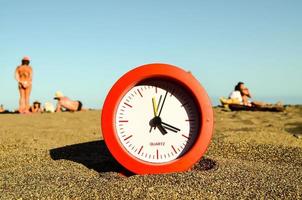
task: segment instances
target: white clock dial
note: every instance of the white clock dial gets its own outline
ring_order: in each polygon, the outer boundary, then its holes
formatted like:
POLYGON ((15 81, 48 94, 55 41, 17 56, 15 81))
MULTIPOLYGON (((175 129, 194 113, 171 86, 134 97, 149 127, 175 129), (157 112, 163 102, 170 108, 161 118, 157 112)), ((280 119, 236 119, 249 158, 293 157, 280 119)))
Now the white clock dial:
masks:
POLYGON ((194 143, 200 129, 199 125, 200 119, 198 112, 198 108, 190 92, 179 84, 169 81, 151 79, 135 86, 126 93, 119 103, 116 113, 115 124, 117 135, 123 147, 133 156, 144 161, 154 163, 165 163, 176 159, 186 153, 194 143))

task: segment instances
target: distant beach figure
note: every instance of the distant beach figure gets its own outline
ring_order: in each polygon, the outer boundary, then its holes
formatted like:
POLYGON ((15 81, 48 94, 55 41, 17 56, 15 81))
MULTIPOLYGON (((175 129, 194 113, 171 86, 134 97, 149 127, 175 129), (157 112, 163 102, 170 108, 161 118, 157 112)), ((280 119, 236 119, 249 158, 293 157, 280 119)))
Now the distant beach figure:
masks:
POLYGON ((6 112, 5 111, 4 106, 1 104, 0 107, 0 113, 6 112))
POLYGON ((31 66, 29 65, 30 63, 30 58, 26 56, 26 57, 23 58, 21 62, 21 65, 16 68, 15 73, 15 79, 17 80, 18 84, 18 88, 20 96, 19 103, 19 113, 28 113, 30 108, 30 95, 32 88, 32 76, 33 72, 31 66))
POLYGON ((54 113, 55 112, 55 108, 53 104, 49 102, 45 102, 44 107, 44 111, 48 113, 54 113))
POLYGON ((275 104, 267 103, 259 101, 251 101, 252 96, 248 88, 246 87, 245 86, 243 82, 238 82, 234 89, 229 96, 228 100, 227 98, 221 97, 220 100, 221 104, 225 107, 229 107, 232 109, 248 110, 252 110, 257 111, 255 110, 260 110, 271 111, 269 110, 276 111, 283 111, 284 107, 282 103, 280 102, 279 102, 275 104), (241 106, 236 106, 236 105, 240 105, 241 106))
POLYGON ((279 112, 284 110, 284 105, 280 102, 279 102, 275 104, 267 103, 259 101, 253 101, 251 100, 252 96, 248 88, 246 87, 245 86, 243 82, 238 82, 234 89, 233 93, 232 91, 231 93, 227 99, 223 97, 219 99, 221 103, 224 107, 229 108, 232 110, 240 110, 261 111, 275 111, 279 112))
POLYGON ((0 108, 0 114, 5 114, 10 113, 10 111, 5 109, 3 105, 1 103, 0 108))
POLYGON ((236 100, 240 103, 238 104, 242 104, 246 106, 252 106, 252 102, 248 99, 251 98, 251 95, 248 88, 246 88, 243 82, 238 82, 234 89, 234 91, 229 95, 229 99, 236 100))
POLYGON ((55 94, 55 95, 54 99, 58 101, 56 109, 56 112, 67 111, 79 111, 83 110, 82 107, 82 102, 77 100, 76 101, 72 100, 65 96, 64 96, 62 92, 58 91, 55 94))
POLYGON ((36 101, 35 101, 31 107, 30 110, 30 112, 35 113, 39 113, 43 112, 43 109, 40 102, 36 101))

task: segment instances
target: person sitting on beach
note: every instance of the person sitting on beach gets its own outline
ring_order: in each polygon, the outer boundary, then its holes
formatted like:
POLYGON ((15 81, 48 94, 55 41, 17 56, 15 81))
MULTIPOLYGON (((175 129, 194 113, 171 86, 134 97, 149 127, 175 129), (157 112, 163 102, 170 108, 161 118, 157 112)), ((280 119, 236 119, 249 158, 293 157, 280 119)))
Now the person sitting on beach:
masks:
POLYGON ((54 100, 58 100, 58 101, 56 109, 56 112, 60 112, 65 110, 66 111, 70 111, 74 112, 75 111, 79 111, 83 110, 82 107, 82 102, 80 101, 76 101, 72 100, 65 96, 64 96, 62 92, 58 91, 55 94, 54 100))
POLYGON ((248 88, 246 88, 243 82, 238 82, 234 89, 234 91, 229 95, 229 99, 234 99, 238 101, 238 103, 247 106, 252 106, 252 104, 250 100, 249 100, 251 97, 251 95, 248 88))
POLYGON ((228 98, 221 97, 220 100, 221 103, 224 107, 228 107, 229 104, 235 104, 244 105, 244 99, 246 105, 250 105, 250 102, 248 100, 249 96, 250 98, 251 96, 248 89, 246 88, 245 87, 243 82, 240 82, 235 86, 234 91, 231 92, 228 98), (243 91, 246 95, 245 94, 243 98, 243 96, 241 91, 243 91))
POLYGON ((31 107, 30 110, 32 113, 39 113, 43 112, 43 108, 41 107, 41 103, 37 101, 35 101, 31 107))
POLYGON ((20 95, 19 104, 19 113, 20 113, 24 114, 29 113, 30 105, 29 101, 32 88, 32 69, 30 65, 29 66, 30 60, 30 58, 28 57, 24 57, 21 62, 21 65, 16 68, 15 75, 15 79, 16 79, 18 83, 18 87, 20 95))

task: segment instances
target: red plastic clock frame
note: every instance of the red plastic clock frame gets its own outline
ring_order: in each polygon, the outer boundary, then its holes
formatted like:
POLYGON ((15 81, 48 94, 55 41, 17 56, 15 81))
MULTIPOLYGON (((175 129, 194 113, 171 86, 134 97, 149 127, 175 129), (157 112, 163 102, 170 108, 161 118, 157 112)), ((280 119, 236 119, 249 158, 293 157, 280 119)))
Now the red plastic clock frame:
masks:
POLYGON ((124 74, 113 86, 109 92, 105 100, 101 116, 101 124, 103 137, 108 148, 115 159, 128 170, 137 174, 156 174, 177 172, 188 171, 196 162, 200 160, 203 155, 206 151, 212 137, 213 131, 213 112, 211 103, 205 90, 195 78, 189 73, 175 66, 167 64, 155 63, 153 64, 149 64, 138 67, 124 74), (169 162, 157 164, 143 161, 131 155, 123 146, 120 142, 116 132, 115 123, 115 116, 118 105, 125 94, 133 87, 141 81, 153 78, 159 78, 168 79, 178 83, 189 90, 199 106, 200 120, 200 131, 196 141, 190 149, 181 157, 169 162))

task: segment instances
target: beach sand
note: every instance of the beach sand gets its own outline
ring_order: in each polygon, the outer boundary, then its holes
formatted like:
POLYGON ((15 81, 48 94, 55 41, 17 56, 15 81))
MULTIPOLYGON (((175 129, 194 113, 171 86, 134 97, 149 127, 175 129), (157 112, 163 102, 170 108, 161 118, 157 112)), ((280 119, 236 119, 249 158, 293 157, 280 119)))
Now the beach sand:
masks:
POLYGON ((302 132, 302 106, 289 106, 283 113, 259 112, 231 112, 218 108, 214 108, 215 120, 215 130, 211 145, 201 161, 195 165, 191 171, 161 175, 134 175, 127 177, 122 176, 118 173, 123 169, 110 155, 102 139, 100 128, 100 111, 88 111, 76 113, 34 114, 28 116, 12 114, 6 114, 0 115, 0 199, 247 199, 302 199, 302 139, 297 139, 302 132))

